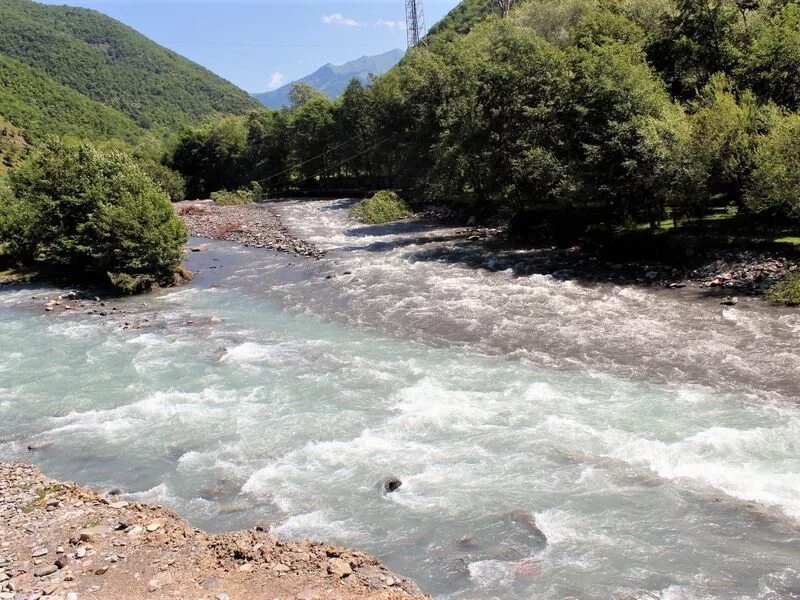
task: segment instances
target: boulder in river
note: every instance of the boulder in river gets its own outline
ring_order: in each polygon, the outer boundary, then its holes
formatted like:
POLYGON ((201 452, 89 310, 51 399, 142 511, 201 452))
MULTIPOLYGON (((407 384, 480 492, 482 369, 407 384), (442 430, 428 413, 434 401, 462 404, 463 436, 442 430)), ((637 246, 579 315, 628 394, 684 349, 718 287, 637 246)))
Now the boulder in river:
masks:
POLYGON ((387 476, 380 481, 378 485, 379 489, 385 494, 389 494, 394 492, 399 489, 402 485, 402 481, 398 477, 394 476, 387 476))

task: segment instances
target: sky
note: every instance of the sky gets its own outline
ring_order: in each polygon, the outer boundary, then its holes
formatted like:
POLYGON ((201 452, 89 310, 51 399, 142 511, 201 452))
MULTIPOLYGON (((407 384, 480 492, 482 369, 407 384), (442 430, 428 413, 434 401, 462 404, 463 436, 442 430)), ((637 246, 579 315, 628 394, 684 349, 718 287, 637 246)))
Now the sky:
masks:
MULTIPOLYGON (((157 42, 202 65, 249 92, 264 92, 305 76, 327 63, 340 64, 367 55, 375 55, 397 48, 406 49, 405 0, 239 0, 230 2, 217 0, 44 0, 49 4, 67 4, 95 9, 123 22, 157 42)), ((426 23, 429 27, 458 4, 458 0, 423 0, 426 23)))

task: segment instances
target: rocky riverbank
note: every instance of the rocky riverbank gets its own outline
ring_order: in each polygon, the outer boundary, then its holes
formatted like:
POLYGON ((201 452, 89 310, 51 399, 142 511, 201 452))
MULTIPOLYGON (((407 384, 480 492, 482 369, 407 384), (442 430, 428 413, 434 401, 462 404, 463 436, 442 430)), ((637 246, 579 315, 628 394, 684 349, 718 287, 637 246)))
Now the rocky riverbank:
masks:
POLYGON ((183 202, 175 205, 177 214, 184 220, 191 236, 195 237, 235 242, 249 247, 266 248, 318 259, 323 257, 324 253, 313 245, 294 236, 282 225, 277 214, 267 206, 256 204, 237 206, 217 206, 209 202, 183 202))
POLYGON ((263 598, 287 600, 398 600, 423 597, 413 582, 389 572, 377 559, 360 552, 309 541, 283 542, 260 526, 252 530, 222 535, 210 535, 193 528, 176 514, 161 507, 128 502, 119 496, 107 497, 72 483, 57 482, 46 477, 34 466, 0 463, 0 600, 130 600, 143 598, 217 600, 263 598))
POLYGON ((800 269, 799 259, 775 251, 741 250, 710 251, 684 262, 675 264, 644 260, 620 262, 607 259, 601 254, 579 246, 568 248, 549 247, 521 248, 509 242, 505 228, 473 228, 461 230, 462 237, 471 243, 481 245, 492 257, 488 260, 482 255, 480 265, 493 270, 511 269, 518 275, 546 274, 562 280, 575 280, 587 283, 606 283, 675 289, 688 288, 697 290, 714 297, 719 296, 726 300, 735 295, 750 296, 762 296, 791 273, 800 269))

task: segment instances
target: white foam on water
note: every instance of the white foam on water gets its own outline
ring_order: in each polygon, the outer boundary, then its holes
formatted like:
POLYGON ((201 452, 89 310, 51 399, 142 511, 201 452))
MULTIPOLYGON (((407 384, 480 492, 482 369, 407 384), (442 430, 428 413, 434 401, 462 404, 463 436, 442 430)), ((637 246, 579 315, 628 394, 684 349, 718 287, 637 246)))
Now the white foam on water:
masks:
POLYGON ((246 342, 231 348, 227 349, 222 359, 223 362, 231 362, 245 364, 261 363, 272 361, 284 355, 284 352, 279 345, 267 345, 251 342, 246 342))
POLYGON ((292 516, 279 525, 271 528, 271 532, 281 537, 291 539, 309 539, 319 541, 325 541, 361 538, 366 534, 351 522, 341 520, 339 521, 329 519, 322 510, 292 516))

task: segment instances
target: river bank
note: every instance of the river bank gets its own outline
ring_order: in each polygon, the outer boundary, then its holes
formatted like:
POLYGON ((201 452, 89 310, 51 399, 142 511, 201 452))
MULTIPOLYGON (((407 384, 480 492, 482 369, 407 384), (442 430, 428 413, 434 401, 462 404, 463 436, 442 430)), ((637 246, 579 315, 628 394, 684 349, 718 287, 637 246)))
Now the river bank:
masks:
POLYGON ((223 535, 209 535, 188 525, 178 514, 160 507, 129 502, 117 495, 107 497, 93 490, 47 478, 36 467, 0 462, 0 598, 34 600, 77 600, 88 597, 100 600, 138 600, 144 598, 170 598, 232 600, 260 597, 290 600, 399 600, 423 597, 412 581, 389 572, 378 560, 364 553, 307 541, 284 542, 261 527, 223 535))

